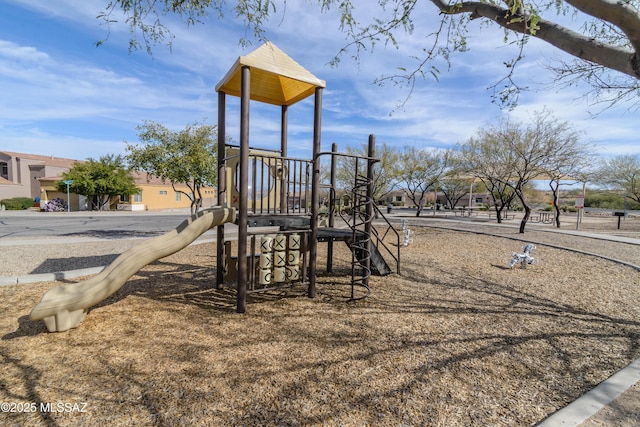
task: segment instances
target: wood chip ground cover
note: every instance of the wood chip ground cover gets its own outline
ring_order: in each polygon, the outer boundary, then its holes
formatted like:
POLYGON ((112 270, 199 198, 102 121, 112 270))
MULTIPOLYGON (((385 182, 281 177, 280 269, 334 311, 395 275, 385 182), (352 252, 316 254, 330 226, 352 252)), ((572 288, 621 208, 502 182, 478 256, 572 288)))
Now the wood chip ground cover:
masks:
POLYGON ((245 315, 235 314, 235 294, 231 289, 214 290, 215 246, 208 244, 192 246, 145 268, 111 298, 94 308, 79 329, 49 335, 42 324, 28 321, 27 314, 45 290, 61 282, 1 287, 0 402, 87 402, 86 413, 0 413, 1 425, 292 425, 530 426, 572 401, 640 355, 640 294, 637 271, 605 260, 538 245, 533 254, 540 262, 525 268, 507 269, 512 252, 523 249, 520 243, 500 238, 416 227, 413 244, 402 248, 402 274, 371 278, 371 297, 354 303, 347 302, 350 290, 346 276, 350 256, 345 248, 337 247, 335 274, 321 278, 316 299, 308 299, 304 288, 251 296, 245 315))

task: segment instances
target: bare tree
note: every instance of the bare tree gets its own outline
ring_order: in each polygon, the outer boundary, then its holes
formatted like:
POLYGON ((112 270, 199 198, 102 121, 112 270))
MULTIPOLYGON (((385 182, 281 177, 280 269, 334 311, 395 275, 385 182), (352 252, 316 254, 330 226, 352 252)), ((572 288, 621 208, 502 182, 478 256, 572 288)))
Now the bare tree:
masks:
POLYGON ((624 195, 639 203, 640 203, 640 154, 637 153, 633 154, 621 155, 608 159, 603 159, 597 172, 596 179, 598 183, 613 189, 623 192, 624 195))
POLYGON ((532 124, 526 126, 521 123, 505 121, 500 127, 494 128, 498 140, 502 140, 506 150, 512 154, 510 167, 513 174, 512 180, 508 183, 512 188, 524 209, 524 215, 520 225, 519 232, 523 234, 531 213, 531 208, 526 199, 525 195, 526 185, 544 173, 543 166, 549 154, 548 147, 548 141, 553 138, 555 129, 547 125, 545 113, 536 113, 532 124))
POLYGON ((516 196, 510 184, 513 174, 510 168, 512 162, 511 157, 513 153, 506 152, 501 142, 491 133, 482 130, 477 138, 472 138, 466 143, 459 147, 459 157, 461 173, 465 173, 481 181, 491 196, 498 224, 502 222, 504 209, 508 209, 516 196))
POLYGON ((569 123, 560 121, 552 118, 547 118, 544 123, 539 123, 540 127, 549 129, 546 133, 548 139, 541 142, 546 145, 548 155, 542 164, 542 168, 546 177, 553 196, 554 220, 557 228, 561 227, 560 216, 560 207, 558 203, 559 195, 559 189, 561 185, 570 185, 580 182, 585 182, 586 173, 589 167, 589 162, 594 158, 595 154, 591 145, 581 142, 580 133, 572 128, 569 123))
POLYGON ((439 187, 445 197, 448 206, 454 208, 462 198, 469 194, 469 190, 473 180, 458 177, 447 172, 446 176, 441 179, 439 183, 439 187))
MULTIPOLYGON (((374 165, 374 199, 378 201, 394 188, 396 178, 394 174, 398 160, 399 153, 397 149, 384 143, 377 145, 375 156, 379 161, 374 165)), ((355 180, 354 174, 356 169, 355 165, 356 159, 352 157, 339 157, 337 167, 337 180, 339 185, 345 189, 350 189, 353 187, 355 180)), ((361 156, 366 157, 368 148, 367 144, 363 144, 359 147, 346 146, 345 153, 354 156, 361 156)), ((361 160, 358 170, 362 173, 366 174, 366 161, 361 160)))
MULTIPOLYGON (((525 197, 527 188, 533 180, 547 177, 549 172, 556 173, 562 169, 563 174, 571 170, 567 165, 571 164, 570 156, 579 155, 576 134, 566 123, 562 123, 551 117, 546 110, 534 114, 531 123, 527 125, 506 119, 479 132, 478 142, 471 142, 463 149, 482 153, 487 156, 489 166, 479 166, 477 159, 474 165, 481 170, 487 169, 493 181, 497 182, 502 186, 510 187, 524 208, 524 214, 518 231, 523 234, 531 213, 531 208, 525 197)), ((554 181, 561 178, 556 174, 554 181)))
POLYGON ((426 202, 426 196, 434 187, 446 170, 447 164, 447 157, 446 153, 419 149, 415 147, 405 147, 400 154, 398 162, 394 173, 397 179, 398 185, 417 208, 416 216, 419 216, 426 202))

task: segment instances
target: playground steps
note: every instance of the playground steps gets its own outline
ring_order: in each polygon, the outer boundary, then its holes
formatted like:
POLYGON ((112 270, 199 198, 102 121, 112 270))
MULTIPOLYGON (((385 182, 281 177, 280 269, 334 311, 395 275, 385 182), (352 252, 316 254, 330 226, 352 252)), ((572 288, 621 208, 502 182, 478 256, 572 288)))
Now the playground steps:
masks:
MULTIPOLYGON (((367 240, 366 234, 358 229, 355 232, 356 245, 352 245, 354 232, 349 229, 323 228, 318 228, 318 242, 339 241, 344 241, 353 251, 358 260, 365 258, 364 250, 360 245, 367 240)), ((379 275, 386 275, 392 273, 391 269, 378 249, 376 245, 372 244, 370 249, 371 251, 370 258, 371 268, 373 272, 379 275)))

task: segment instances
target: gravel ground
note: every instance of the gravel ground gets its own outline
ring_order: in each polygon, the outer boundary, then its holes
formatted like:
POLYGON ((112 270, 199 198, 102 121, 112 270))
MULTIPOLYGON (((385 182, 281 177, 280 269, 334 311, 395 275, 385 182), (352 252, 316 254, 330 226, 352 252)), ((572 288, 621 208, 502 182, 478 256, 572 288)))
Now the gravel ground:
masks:
MULTIPOLYGON (((213 289, 214 244, 195 245, 143 268, 117 293, 93 309, 80 328, 57 334, 47 334, 43 324, 28 321, 27 313, 45 291, 62 283, 54 282, 0 287, 0 355, 3 359, 0 378, 0 401, 88 403, 87 412, 14 414, 0 413, 1 425, 311 425, 520 426, 535 425, 640 356, 640 290, 637 270, 608 260, 560 249, 554 246, 580 246, 632 260, 639 250, 634 244, 618 252, 605 241, 532 230, 524 234, 527 240, 536 238, 537 249, 532 254, 539 262, 525 268, 507 269, 512 252, 523 249, 516 232, 505 228, 503 238, 419 225, 410 220, 414 243, 402 249, 402 274, 371 278, 372 296, 356 303, 347 303, 348 251, 337 246, 335 275, 321 277, 316 299, 306 299, 304 288, 251 296, 245 315, 234 314, 234 291, 213 289)), ((91 244, 73 246, 78 261, 121 250, 91 244)), ((63 244, 47 256, 60 260, 67 254, 63 244)), ((639 418, 637 404, 630 409, 629 420, 639 418)), ((477 233, 487 224, 466 223, 477 233)), ((36 269, 50 258, 34 259, 36 269)), ((3 263, 12 260, 3 250, 3 263)))
POLYGON ((562 229, 558 230, 552 227, 528 227, 523 234, 519 233, 518 227, 514 221, 510 221, 504 226, 497 226, 493 224, 456 221, 454 225, 444 221, 440 221, 408 220, 409 227, 421 225, 427 225, 447 229, 465 231, 481 234, 500 236, 513 240, 545 245, 560 248, 565 248, 581 252, 619 260, 635 265, 640 267, 640 219, 635 220, 638 232, 630 231, 623 234, 613 235, 605 229, 598 228, 592 223, 586 230, 582 229, 576 233, 572 230, 562 229), (608 239, 618 237, 631 240, 635 243, 627 243, 608 239))

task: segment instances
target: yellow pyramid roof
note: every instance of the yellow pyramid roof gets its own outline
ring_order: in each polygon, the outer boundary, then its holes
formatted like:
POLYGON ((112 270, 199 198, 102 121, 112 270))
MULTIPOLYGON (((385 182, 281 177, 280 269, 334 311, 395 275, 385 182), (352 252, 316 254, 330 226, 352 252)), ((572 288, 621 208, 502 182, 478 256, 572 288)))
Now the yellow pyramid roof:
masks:
POLYGON ((235 96, 240 96, 241 76, 241 70, 243 66, 249 66, 251 70, 250 85, 250 99, 276 105, 291 105, 313 94, 317 87, 326 88, 326 82, 316 77, 287 55, 271 42, 267 42, 247 55, 239 57, 233 66, 216 86, 216 90, 235 96))

